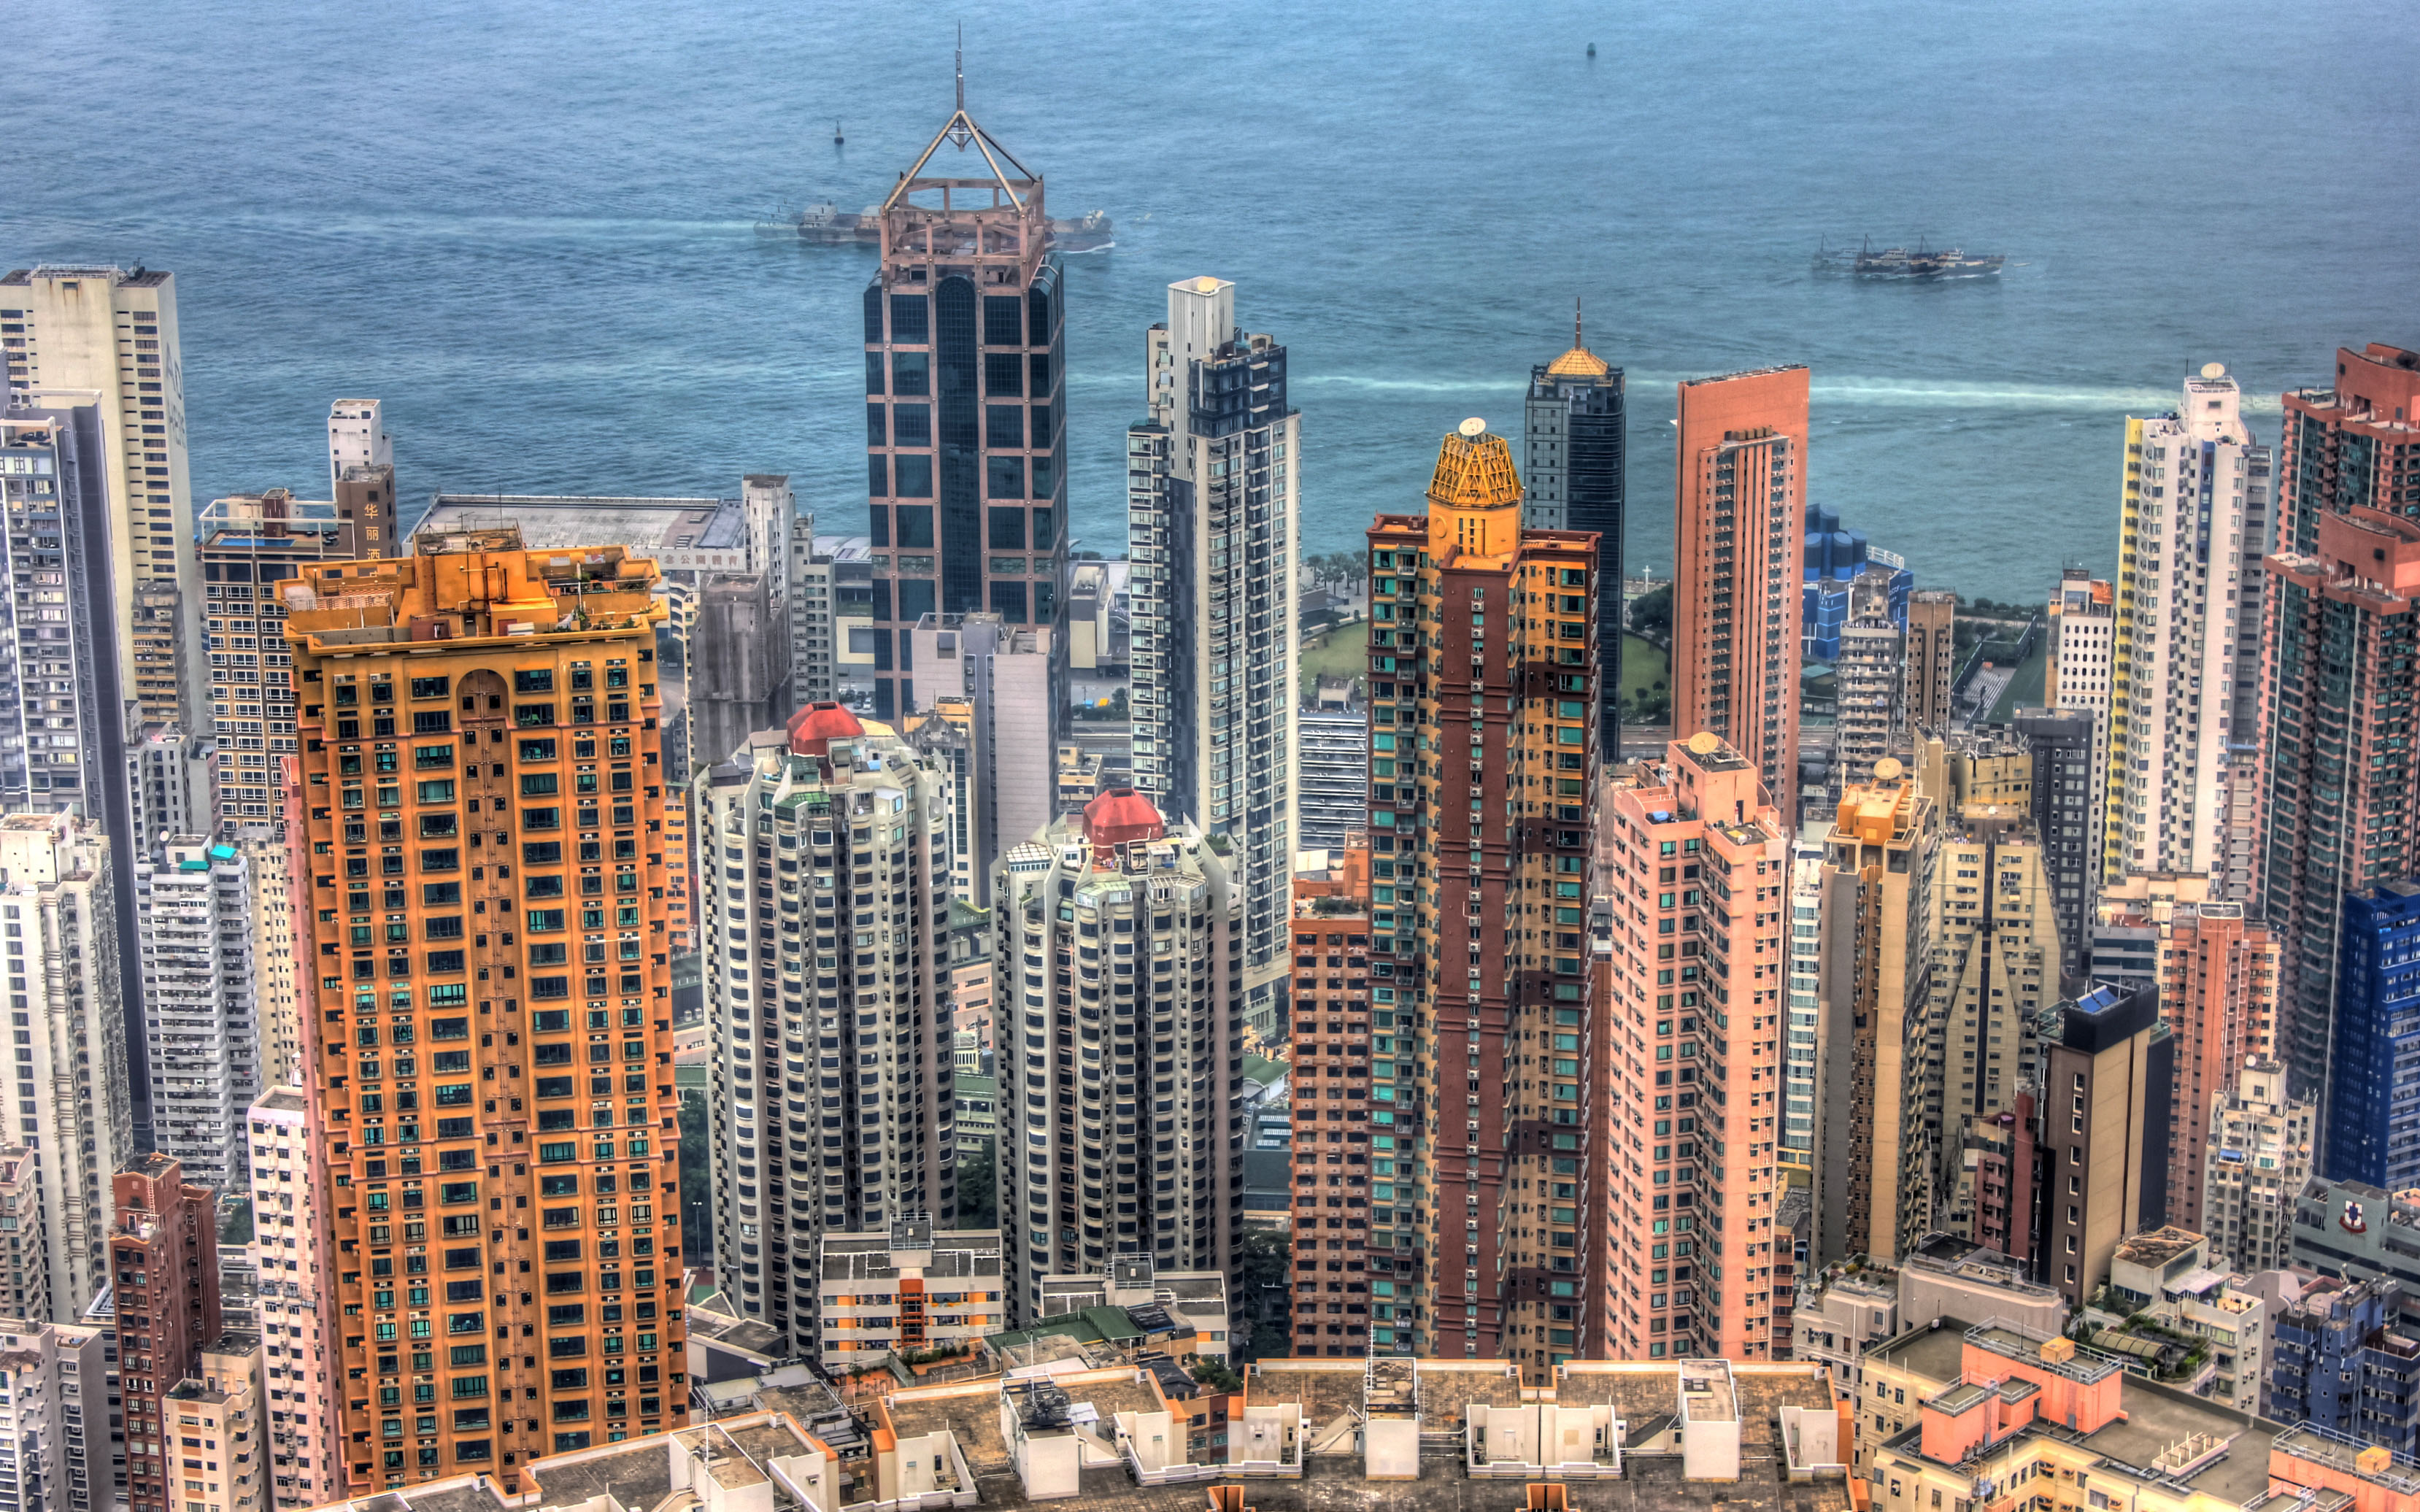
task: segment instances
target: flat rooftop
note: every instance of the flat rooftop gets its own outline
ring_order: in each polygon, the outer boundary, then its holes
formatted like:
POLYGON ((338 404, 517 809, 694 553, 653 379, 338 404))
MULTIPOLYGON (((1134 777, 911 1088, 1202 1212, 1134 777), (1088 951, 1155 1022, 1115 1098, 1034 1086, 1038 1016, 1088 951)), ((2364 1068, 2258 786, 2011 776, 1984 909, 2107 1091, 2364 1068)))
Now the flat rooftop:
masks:
POLYGON ((563 549, 605 540, 627 545, 639 554, 700 551, 744 552, 747 545, 744 509, 739 499, 613 496, 553 496, 439 493, 412 530, 415 536, 450 531, 492 529, 503 523, 518 524, 528 549, 563 549))

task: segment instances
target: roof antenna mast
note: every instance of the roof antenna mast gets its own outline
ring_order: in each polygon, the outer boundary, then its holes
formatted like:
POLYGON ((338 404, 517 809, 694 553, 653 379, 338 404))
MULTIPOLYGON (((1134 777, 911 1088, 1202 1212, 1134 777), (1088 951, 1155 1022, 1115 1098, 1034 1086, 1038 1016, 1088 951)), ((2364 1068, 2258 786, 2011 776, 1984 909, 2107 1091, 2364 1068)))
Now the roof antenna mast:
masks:
POLYGON ((957 42, 955 59, 956 109, 960 112, 964 112, 963 46, 963 22, 957 24, 957 42))
POLYGON ((1575 294, 1575 348, 1584 348, 1584 342, 1582 336, 1581 298, 1575 294))

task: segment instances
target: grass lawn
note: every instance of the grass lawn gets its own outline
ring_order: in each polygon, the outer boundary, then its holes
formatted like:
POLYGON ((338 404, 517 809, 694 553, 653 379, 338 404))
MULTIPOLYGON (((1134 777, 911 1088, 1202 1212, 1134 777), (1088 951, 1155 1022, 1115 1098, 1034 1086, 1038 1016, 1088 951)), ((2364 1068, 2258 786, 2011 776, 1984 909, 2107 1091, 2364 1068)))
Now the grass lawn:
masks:
POLYGON ((1625 698, 1634 692, 1647 689, 1659 681, 1668 682, 1669 657, 1668 653, 1652 642, 1633 634, 1625 633, 1622 638, 1621 657, 1619 678, 1619 691, 1625 698))
POLYGON ((1314 699, 1318 678, 1323 675, 1350 677, 1366 691, 1368 622, 1357 620, 1331 628, 1315 638, 1304 640, 1300 666, 1300 697, 1307 705, 1314 699))

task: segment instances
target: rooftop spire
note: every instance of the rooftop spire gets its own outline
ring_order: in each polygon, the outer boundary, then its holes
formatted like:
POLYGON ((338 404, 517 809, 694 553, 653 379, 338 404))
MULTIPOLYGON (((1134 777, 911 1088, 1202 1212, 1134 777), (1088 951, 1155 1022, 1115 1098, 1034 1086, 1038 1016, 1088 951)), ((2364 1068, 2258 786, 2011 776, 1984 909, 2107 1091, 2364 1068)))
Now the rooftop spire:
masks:
POLYGON ((1579 350, 1586 350, 1582 332, 1581 296, 1575 295, 1575 336, 1574 348, 1579 350))
POLYGON ((955 70, 955 100, 956 109, 963 114, 964 108, 963 48, 963 22, 957 23, 957 42, 954 61, 955 70))

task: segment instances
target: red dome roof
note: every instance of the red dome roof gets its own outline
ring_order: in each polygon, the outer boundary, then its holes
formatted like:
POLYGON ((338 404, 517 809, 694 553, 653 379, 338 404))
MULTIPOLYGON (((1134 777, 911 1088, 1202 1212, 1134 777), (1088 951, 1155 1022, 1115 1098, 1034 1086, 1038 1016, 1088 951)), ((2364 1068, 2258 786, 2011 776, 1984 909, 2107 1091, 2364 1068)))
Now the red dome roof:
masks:
POLYGON ((1162 839, 1166 831, 1161 816, 1150 801, 1131 787, 1118 787, 1104 792, 1088 804, 1082 813, 1085 839, 1098 851, 1136 841, 1162 839))
POLYGON ((827 754, 830 740, 854 738, 864 734, 863 727, 856 717, 838 702, 819 702, 809 704, 792 717, 787 723, 790 749, 796 754, 818 756, 827 754))

